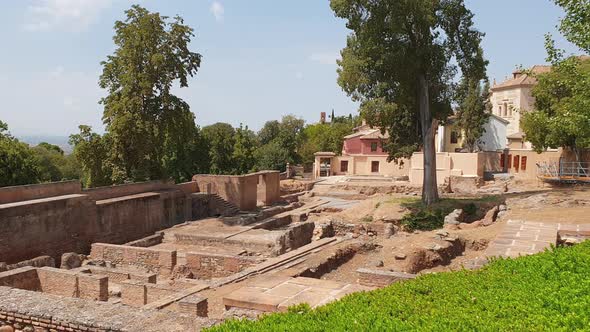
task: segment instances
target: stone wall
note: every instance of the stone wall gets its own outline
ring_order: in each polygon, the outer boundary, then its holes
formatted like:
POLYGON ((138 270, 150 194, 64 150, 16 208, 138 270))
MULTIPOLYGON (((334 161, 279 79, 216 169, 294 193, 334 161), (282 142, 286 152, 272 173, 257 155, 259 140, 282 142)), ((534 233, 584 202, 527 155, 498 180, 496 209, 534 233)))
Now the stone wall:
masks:
POLYGON ((263 171, 256 173, 258 176, 257 196, 259 201, 264 205, 269 206, 280 200, 280 173, 277 171, 263 171))
POLYGON ((33 267, 45 267, 43 266, 55 267, 55 261, 52 257, 48 256, 41 256, 28 260, 23 261, 13 264, 7 265, 4 263, 0 263, 0 272, 2 272, 28 266, 33 267))
POLYGON ((34 331, 38 332, 57 331, 109 331, 113 332, 126 331, 158 332, 163 331, 198 331, 207 326, 211 326, 213 322, 195 315, 189 316, 173 312, 147 309, 139 310, 121 304, 105 303, 98 303, 82 299, 66 298, 23 290, 0 287, 0 327, 9 326, 18 331, 34 331))
POLYGON ((11 264, 38 256, 47 255, 57 260, 66 252, 87 252, 96 232, 96 205, 85 195, 73 194, 71 195, 61 196, 4 204, 0 204, 0 256, 2 261, 11 264))
MULTIPOLYGON (((191 196, 186 196, 183 190, 167 183, 151 182, 143 184, 125 185, 120 187, 110 187, 85 190, 80 194, 71 194, 0 204, 0 262, 11 264, 38 256, 47 255, 58 261, 62 254, 67 252, 88 253, 92 242, 124 243, 153 234, 157 231, 192 219, 191 196), (161 190, 123 196, 117 196, 149 189, 157 189, 161 190), (96 200, 112 194, 119 197, 96 200)), ((53 185, 43 185, 35 190, 25 188, 19 197, 23 197, 28 192, 40 193, 44 187, 44 194, 53 194, 61 190, 72 189, 74 183, 66 182, 53 185)), ((14 189, 9 190, 12 194, 14 189)))
POLYGON ((0 188, 0 204, 3 204, 22 201, 38 199, 56 196, 75 194, 81 194, 81 185, 79 181, 65 181, 63 182, 58 182, 42 184, 38 184, 18 186, 4 187, 0 188))
POLYGON ((395 272, 380 270, 373 270, 363 268, 356 270, 359 278, 359 284, 366 286, 377 287, 384 287, 391 284, 395 282, 411 279, 415 278, 417 275, 400 272, 395 272))
POLYGON ((217 195, 236 206, 241 210, 252 210, 256 208, 257 202, 257 193, 258 175, 254 174, 249 174, 247 175, 236 176, 218 175, 197 175, 193 176, 193 181, 196 182, 199 189, 199 192, 213 194, 217 195))
POLYGON ((254 258, 245 256, 239 256, 219 254, 215 254, 207 252, 188 252, 186 255, 186 263, 193 275, 200 279, 208 279, 213 278, 226 277, 235 273, 240 272, 247 267, 257 264, 258 260, 254 258))
POLYGON ((154 249, 117 245, 98 243, 93 243, 90 255, 92 260, 103 260, 111 263, 119 267, 132 267, 141 268, 149 272, 155 272, 162 275, 170 275, 176 263, 176 251, 159 249, 154 249))
POLYGON ((78 271, 57 269, 50 267, 35 268, 31 267, 24 267, 10 271, 0 273, 0 286, 3 286, 20 289, 39 292, 66 297, 90 299, 96 301, 108 301, 108 276, 86 274, 78 271))

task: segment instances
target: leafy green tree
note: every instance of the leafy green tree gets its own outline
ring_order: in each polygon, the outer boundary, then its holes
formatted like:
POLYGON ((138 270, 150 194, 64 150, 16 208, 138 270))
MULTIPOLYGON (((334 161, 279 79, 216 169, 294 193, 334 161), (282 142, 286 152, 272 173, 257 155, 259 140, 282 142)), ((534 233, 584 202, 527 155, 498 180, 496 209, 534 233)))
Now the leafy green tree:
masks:
POLYGON ((256 135, 252 131, 248 129, 248 126, 244 127, 240 123, 240 127, 236 129, 235 140, 232 157, 234 166, 233 174, 245 174, 253 170, 255 163, 254 153, 256 146, 256 135))
POLYGON ((288 155, 287 163, 296 163, 300 161, 299 154, 297 153, 297 149, 303 140, 302 133, 305 123, 305 121, 292 115, 286 115, 282 117, 279 128, 279 133, 275 139, 281 147, 283 149, 287 151, 288 155))
POLYGON ((475 152, 479 150, 480 139, 485 132, 484 126, 488 122, 490 115, 492 105, 489 101, 489 94, 490 88, 489 83, 486 79, 483 88, 479 80, 473 80, 463 79, 460 83, 457 90, 457 102, 458 106, 456 112, 457 121, 456 122, 457 127, 462 130, 464 136, 463 143, 464 147, 470 152, 475 152))
POLYGON ((216 123, 212 125, 204 127, 201 133, 208 144, 210 167, 209 171, 213 174, 230 174, 234 171, 233 156, 235 141, 235 130, 230 124, 224 123, 216 123))
POLYGON ((445 120, 450 113, 453 88, 452 82, 458 67, 464 77, 479 80, 484 78, 486 65, 480 45, 483 34, 473 28, 473 15, 465 6, 463 0, 331 0, 331 6, 337 16, 345 20, 347 28, 352 31, 347 40, 347 45, 341 52, 342 58, 339 62, 338 83, 353 99, 361 103, 361 111, 371 123, 389 131, 390 139, 386 147, 390 153, 390 158, 395 160, 402 157, 410 157, 412 152, 422 148, 424 155, 424 179, 422 199, 425 204, 430 205, 438 200, 434 135, 436 120, 445 120))
POLYGON ((536 152, 541 152, 549 148, 555 148, 562 147, 570 149, 575 153, 577 160, 580 160, 582 150, 590 148, 590 60, 582 60, 577 57, 570 57, 566 59, 554 62, 551 72, 537 76, 538 83, 533 89, 533 95, 535 99, 535 110, 523 114, 521 124, 527 140, 531 142, 536 152))
MULTIPOLYGON (((546 35, 545 45, 548 55, 547 60, 551 62, 552 66, 551 72, 537 75, 538 83, 533 89, 533 95, 535 99, 535 111, 524 113, 521 119, 521 124, 527 140, 531 142, 536 152, 541 152, 548 148, 564 147, 571 150, 575 153, 576 159, 580 160, 582 150, 590 148, 590 82, 590 57, 564 57, 565 52, 555 47, 555 43, 550 35, 546 35)), ((586 52, 590 52, 590 5, 589 1, 567 0, 554 0, 555 3, 563 8, 566 15, 560 22, 559 29, 566 39, 586 52)))
POLYGON ((65 156, 59 152, 62 148, 46 143, 41 143, 31 149, 37 160, 39 172, 39 180, 42 182, 54 182, 63 180, 63 174, 59 166, 65 165, 65 156))
POLYGON ((258 148, 254 153, 256 161, 256 165, 257 169, 262 170, 275 170, 284 171, 286 168, 286 164, 290 158, 289 151, 282 146, 279 141, 275 140, 258 148))
POLYGON ((554 0, 555 4, 562 7, 565 13, 565 17, 562 18, 559 26, 559 30, 567 40, 576 45, 586 53, 590 53, 590 2, 586 0, 554 0))
MULTIPOLYGON (((354 127, 353 122, 349 121, 347 117, 343 117, 347 121, 341 120, 327 124, 318 123, 309 125, 305 127, 302 134, 304 141, 298 151, 301 156, 303 164, 309 165, 315 161, 314 153, 321 151, 328 152, 333 152, 337 154, 341 154, 344 140, 344 136, 351 134, 354 127)), ((335 119, 339 119, 337 116, 335 119)))
MULTIPOLYGON (((129 180, 138 181, 166 177, 171 175, 179 178, 184 176, 192 162, 189 155, 182 150, 186 141, 193 139, 195 132, 194 116, 190 111, 188 104, 170 92, 173 86, 177 81, 180 87, 188 87, 188 78, 196 74, 201 62, 201 55, 189 50, 189 45, 193 36, 193 29, 183 23, 183 19, 177 16, 171 19, 158 13, 152 13, 137 5, 126 11, 126 20, 114 22, 115 35, 113 39, 116 46, 115 52, 102 62, 103 70, 99 83, 100 87, 107 90, 109 94, 100 101, 104 106, 103 120, 108 134, 109 152, 108 156, 112 182, 119 183, 129 180)), ((86 165, 87 169, 98 170, 93 165, 86 165)))
POLYGON ((260 142, 261 146, 269 143, 278 137, 281 125, 279 121, 275 120, 271 120, 273 121, 267 121, 264 125, 262 129, 258 132, 258 138, 260 142))
POLYGON ((37 183, 39 180, 39 170, 38 161, 28 145, 19 141, 8 132, 8 125, 0 120, 0 186, 10 186, 37 183))
POLYGON ((85 187, 92 187, 103 186, 112 184, 111 176, 112 168, 108 161, 109 151, 111 144, 109 134, 102 136, 93 132, 90 126, 81 125, 79 128, 80 132, 77 134, 70 135, 69 143, 74 147, 73 151, 73 155, 80 164, 82 172, 81 179, 85 187))

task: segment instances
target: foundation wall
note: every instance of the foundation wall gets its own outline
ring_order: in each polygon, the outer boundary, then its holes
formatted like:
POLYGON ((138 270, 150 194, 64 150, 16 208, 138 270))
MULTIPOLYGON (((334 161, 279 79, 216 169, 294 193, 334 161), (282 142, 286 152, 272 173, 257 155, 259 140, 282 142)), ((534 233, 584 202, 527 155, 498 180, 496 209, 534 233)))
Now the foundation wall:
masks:
MULTIPOLYGON (((38 256, 47 255, 58 261, 64 252, 88 253, 93 242, 123 243, 154 234, 157 230, 168 228, 191 218, 191 196, 187 197, 182 190, 173 185, 168 190, 169 184, 156 182, 136 185, 126 185, 121 189, 114 187, 92 189, 79 194, 73 194, 0 204, 0 261, 9 265, 38 256), (98 198, 148 189, 163 189, 158 192, 149 192, 111 198, 96 201, 91 197, 98 198)), ((74 183, 58 183, 57 188, 72 188, 74 183)), ((41 188, 52 188, 48 193, 58 192, 51 186, 41 188)))
POLYGON ((218 195, 225 200, 235 205, 241 210, 252 210, 256 208, 257 202, 257 193, 258 175, 254 174, 247 174, 249 175, 236 176, 214 175, 197 175, 193 176, 193 181, 196 182, 199 189, 199 192, 218 195))
POLYGON ((203 326, 210 326, 213 322, 194 316, 185 316, 179 319, 178 313, 148 309, 139 310, 118 304, 108 303, 101 303, 80 299, 59 297, 18 289, 0 287, 0 324, 13 327, 9 330, 24 331, 109 331, 115 332, 126 331, 158 332, 163 331, 197 331, 203 326))
POLYGON ((66 252, 87 252, 95 234, 96 206, 86 195, 72 194, 74 195, 60 196, 29 201, 4 204, 0 204, 0 261, 4 261, 9 264, 44 255, 50 256, 57 260, 66 252))
POLYGON ((43 184, 38 184, 6 187, 0 188, 0 204, 4 204, 9 203, 43 198, 81 193, 81 185, 79 181, 65 181, 63 182, 59 182, 43 184))
POLYGON ((179 188, 171 181, 148 181, 150 182, 135 183, 111 186, 100 187, 83 190, 83 193, 87 195, 92 199, 98 201, 113 198, 132 195, 149 192, 155 192, 165 190, 175 190, 179 188))
POLYGON ((106 244, 102 243, 93 243, 91 251, 90 258, 97 260, 104 260, 112 263, 119 267, 129 266, 141 268, 150 272, 155 272, 164 275, 169 275, 176 264, 176 251, 126 246, 106 244))
POLYGON ((359 278, 359 284, 366 286, 377 287, 384 287, 396 282, 415 278, 416 275, 407 273, 386 271, 380 270, 372 270, 363 268, 356 270, 359 278))
POLYGON ((32 267, 24 267, 16 269, 9 271, 0 273, 0 286, 3 286, 16 288, 33 291, 39 291, 41 288, 38 277, 36 269, 32 267))
POLYGON ((187 265, 195 276, 201 279, 205 279, 225 277, 241 271, 247 267, 254 265, 258 262, 256 259, 249 257, 215 254, 204 252, 188 252, 186 256, 187 265))
POLYGON ((257 195, 258 201, 262 202, 263 205, 269 206, 281 199, 280 198, 280 173, 277 171, 265 171, 256 173, 260 177, 258 178, 257 195))
POLYGON ((40 284, 40 291, 44 293, 67 297, 78 297, 78 283, 77 272, 46 267, 36 269, 40 284))

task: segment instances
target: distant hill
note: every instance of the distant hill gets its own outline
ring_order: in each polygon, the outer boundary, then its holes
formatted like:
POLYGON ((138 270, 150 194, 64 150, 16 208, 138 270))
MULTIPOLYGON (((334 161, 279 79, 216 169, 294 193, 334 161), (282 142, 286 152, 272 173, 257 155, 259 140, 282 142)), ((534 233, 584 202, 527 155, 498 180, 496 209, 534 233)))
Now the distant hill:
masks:
POLYGON ((73 150, 72 146, 70 146, 68 142, 69 138, 68 136, 59 136, 37 135, 33 135, 29 136, 18 136, 17 138, 21 141, 33 146, 37 145, 42 142, 46 142, 55 145, 59 146, 66 154, 70 154, 73 150))

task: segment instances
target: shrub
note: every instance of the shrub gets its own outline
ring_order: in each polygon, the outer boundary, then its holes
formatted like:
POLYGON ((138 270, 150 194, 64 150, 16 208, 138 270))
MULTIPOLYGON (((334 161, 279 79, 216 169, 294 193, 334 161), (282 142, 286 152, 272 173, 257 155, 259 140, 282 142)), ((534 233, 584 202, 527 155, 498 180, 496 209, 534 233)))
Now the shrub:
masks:
POLYGON ((257 321, 231 320, 210 329, 210 331, 413 331, 559 331, 590 330, 590 282, 587 277, 590 273, 590 241, 567 248, 553 249, 540 254, 514 259, 497 259, 478 271, 462 271, 423 275, 414 280, 395 284, 374 291, 352 294, 340 300, 312 310, 300 308, 281 314, 270 314, 257 321))
POLYGON ((466 204, 463 208, 464 213, 468 216, 475 216, 477 212, 477 207, 473 202, 469 202, 471 203, 466 204))
POLYGON ((401 223, 407 231, 422 230, 426 231, 431 230, 442 228, 444 225, 444 218, 447 214, 442 209, 437 209, 433 211, 429 210, 421 210, 416 212, 412 212, 406 215, 402 218, 401 223))

